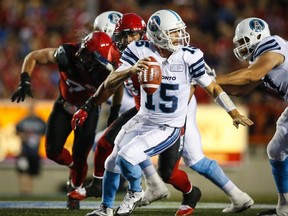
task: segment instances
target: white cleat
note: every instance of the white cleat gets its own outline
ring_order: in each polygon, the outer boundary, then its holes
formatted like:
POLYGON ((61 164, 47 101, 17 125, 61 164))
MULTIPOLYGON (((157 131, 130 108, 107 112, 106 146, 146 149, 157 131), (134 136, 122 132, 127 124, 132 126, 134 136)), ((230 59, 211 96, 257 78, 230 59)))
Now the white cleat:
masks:
POLYGON ((233 201, 232 202, 230 206, 222 210, 224 211, 221 212, 226 213, 239 213, 244 211, 250 208, 254 203, 254 201, 247 193, 243 192, 242 195, 239 196, 237 200, 233 201))
POLYGON ((97 209, 90 213, 87 213, 86 216, 111 216, 115 215, 113 213, 113 209, 111 208, 106 207, 103 203, 102 203, 99 208, 100 209, 97 209))
POLYGON ((144 195, 144 191, 143 190, 139 192, 128 191, 124 198, 124 199, 120 205, 116 210, 115 212, 115 216, 123 216, 130 215, 134 209, 135 209, 139 202, 143 199, 144 195))
POLYGON ((138 203, 138 206, 146 206, 150 204, 155 201, 163 199, 169 196, 170 193, 167 187, 160 177, 157 175, 158 177, 153 176, 153 178, 150 178, 146 179, 146 186, 145 195, 143 199, 138 203))

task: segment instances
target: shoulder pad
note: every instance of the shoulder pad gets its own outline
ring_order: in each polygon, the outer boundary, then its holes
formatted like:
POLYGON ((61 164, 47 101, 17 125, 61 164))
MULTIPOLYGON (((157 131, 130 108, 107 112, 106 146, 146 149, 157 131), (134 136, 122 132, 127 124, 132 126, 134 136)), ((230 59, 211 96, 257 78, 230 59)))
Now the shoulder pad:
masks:
POLYGON ((58 64, 63 66, 68 64, 68 59, 65 49, 63 45, 61 45, 56 51, 54 55, 58 63, 58 64))

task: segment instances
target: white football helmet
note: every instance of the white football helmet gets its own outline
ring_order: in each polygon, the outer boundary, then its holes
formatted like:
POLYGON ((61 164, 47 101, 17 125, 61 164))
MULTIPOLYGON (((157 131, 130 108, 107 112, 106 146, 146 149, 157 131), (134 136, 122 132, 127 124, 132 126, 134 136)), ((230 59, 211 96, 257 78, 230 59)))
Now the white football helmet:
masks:
POLYGON ((123 15, 122 13, 115 11, 106 11, 97 16, 94 21, 93 28, 94 31, 99 31, 107 33, 110 37, 111 37, 113 33, 117 22, 123 15))
POLYGON ((248 61, 250 60, 252 55, 251 55, 257 44, 266 37, 270 36, 270 32, 268 24, 263 20, 259 18, 253 17, 249 18, 247 18, 241 21, 237 26, 235 31, 235 35, 233 39, 233 43, 235 44, 235 48, 233 51, 235 55, 238 59, 242 61, 246 60, 248 61))
POLYGON ((190 40, 190 35, 186 31, 186 25, 181 18, 175 11, 169 10, 163 9, 165 10, 160 10, 151 15, 148 21, 147 26, 147 35, 148 39, 160 47, 168 50, 174 52, 178 50, 180 44, 185 46, 189 44, 190 40), (176 37, 170 34, 177 32, 179 33, 176 37))

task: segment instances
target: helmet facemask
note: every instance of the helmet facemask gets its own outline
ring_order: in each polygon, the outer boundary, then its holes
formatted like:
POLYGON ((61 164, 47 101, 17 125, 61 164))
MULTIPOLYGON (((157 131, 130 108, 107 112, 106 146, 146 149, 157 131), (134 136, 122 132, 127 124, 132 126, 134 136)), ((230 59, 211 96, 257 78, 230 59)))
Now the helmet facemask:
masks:
POLYGON ((109 50, 112 44, 112 40, 111 39, 106 33, 100 32, 93 32, 88 35, 84 38, 83 39, 80 45, 79 49, 75 54, 85 71, 91 72, 96 70, 97 69, 102 66, 106 67, 106 65, 110 63, 107 59, 109 50))
POLYGON ((76 52, 76 56, 77 56, 83 68, 89 73, 93 71, 98 67, 101 65, 98 60, 99 56, 100 58, 101 56, 97 51, 91 52, 88 51, 87 47, 85 47, 81 46, 79 50, 76 52))
POLYGON ((242 36, 242 38, 235 39, 234 37, 233 42, 235 44, 235 48, 233 50, 235 56, 241 61, 243 61, 247 59, 250 59, 253 51, 254 50, 251 46, 250 43, 250 39, 248 37, 242 36))

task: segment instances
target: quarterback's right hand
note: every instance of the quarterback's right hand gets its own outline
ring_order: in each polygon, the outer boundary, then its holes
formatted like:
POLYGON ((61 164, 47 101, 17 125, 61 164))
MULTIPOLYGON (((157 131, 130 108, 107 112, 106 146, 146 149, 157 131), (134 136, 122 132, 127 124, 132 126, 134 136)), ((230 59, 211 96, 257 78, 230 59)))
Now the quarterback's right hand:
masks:
POLYGON ((31 90, 30 77, 28 73, 26 72, 22 72, 24 73, 21 73, 20 83, 17 91, 12 95, 11 100, 13 103, 16 99, 18 104, 21 100, 23 102, 25 99, 26 95, 27 95, 33 98, 32 92, 31 90))
POLYGON ((87 110, 86 112, 84 109, 79 109, 79 110, 75 112, 71 121, 71 126, 75 131, 77 127, 77 126, 81 126, 84 122, 88 116, 87 110))

